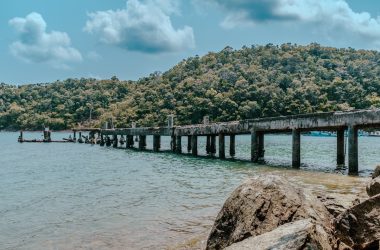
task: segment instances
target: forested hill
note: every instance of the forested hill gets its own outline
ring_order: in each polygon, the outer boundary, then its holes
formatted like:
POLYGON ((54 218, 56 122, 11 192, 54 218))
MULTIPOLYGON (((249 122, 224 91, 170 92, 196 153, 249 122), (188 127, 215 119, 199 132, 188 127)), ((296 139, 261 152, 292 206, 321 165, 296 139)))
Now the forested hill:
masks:
POLYGON ((44 123, 54 129, 63 129, 72 127, 79 123, 84 124, 89 123, 90 112, 93 124, 99 126, 100 122, 113 117, 117 127, 129 126, 132 121, 137 121, 140 126, 165 125, 167 115, 176 114, 176 124, 199 123, 204 115, 209 115, 212 121, 226 121, 242 119, 326 111, 358 109, 380 107, 380 53, 376 51, 345 49, 339 49, 312 44, 305 46, 286 44, 279 46, 269 44, 265 46, 244 47, 238 51, 228 47, 217 53, 209 53, 202 57, 193 57, 183 61, 163 74, 154 73, 137 81, 120 81, 115 77, 109 80, 81 79, 69 79, 48 84, 27 85, 16 87, 4 84, 0 84, 0 129, 40 129, 44 123))

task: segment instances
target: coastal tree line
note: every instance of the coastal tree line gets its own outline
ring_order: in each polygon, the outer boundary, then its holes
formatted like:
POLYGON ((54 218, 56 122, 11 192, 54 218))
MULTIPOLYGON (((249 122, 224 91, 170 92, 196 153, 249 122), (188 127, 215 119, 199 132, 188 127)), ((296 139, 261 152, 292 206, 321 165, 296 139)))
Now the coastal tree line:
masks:
POLYGON ((121 81, 114 77, 108 80, 84 79, 70 79, 50 83, 15 86, 0 83, 0 129, 40 129, 44 125, 49 126, 53 129, 67 129, 78 125, 97 126, 112 117, 117 127, 127 127, 135 120, 139 126, 153 126, 166 124, 167 115, 172 114, 176 115, 176 124, 200 123, 204 115, 208 115, 212 121, 226 121, 283 115, 343 110, 362 109, 380 107, 380 53, 372 50, 357 50, 350 48, 340 48, 325 47, 313 43, 306 46, 287 44, 244 47, 238 50, 228 47, 217 53, 211 52, 202 57, 196 56, 182 61, 165 73, 155 72, 136 81, 121 81))

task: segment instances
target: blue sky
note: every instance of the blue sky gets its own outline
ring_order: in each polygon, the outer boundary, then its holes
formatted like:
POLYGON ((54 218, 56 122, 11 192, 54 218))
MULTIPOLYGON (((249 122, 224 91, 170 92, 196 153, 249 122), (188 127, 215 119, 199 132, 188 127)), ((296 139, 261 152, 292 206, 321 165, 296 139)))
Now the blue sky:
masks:
POLYGON ((40 0, 1 0, 0 5, 0 82, 15 84, 49 82, 74 77, 110 78, 115 75, 124 80, 134 80, 156 71, 165 71, 183 59, 195 55, 203 55, 210 51, 219 51, 228 45, 237 49, 245 45, 274 43, 279 44, 288 42, 300 44, 315 42, 329 46, 380 50, 380 2, 371 0, 177 0, 68 0, 62 1, 40 0))

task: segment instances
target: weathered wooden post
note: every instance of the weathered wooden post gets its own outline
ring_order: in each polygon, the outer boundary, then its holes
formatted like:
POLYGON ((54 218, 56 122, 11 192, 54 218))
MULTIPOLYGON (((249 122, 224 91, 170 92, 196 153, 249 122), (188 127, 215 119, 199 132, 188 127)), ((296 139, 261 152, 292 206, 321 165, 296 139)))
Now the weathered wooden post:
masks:
POLYGON ((212 136, 208 135, 206 137, 206 152, 207 154, 211 154, 211 137, 212 136))
POLYGON ((298 129, 293 129, 292 132, 292 167, 295 168, 300 168, 301 162, 301 139, 300 130, 298 129))
POLYGON ((211 135, 210 150, 212 156, 215 156, 216 152, 216 135, 211 135))
POLYGON ((230 145, 229 152, 231 157, 233 158, 235 155, 235 136, 236 135, 232 134, 230 136, 230 145))
POLYGON ((116 148, 117 148, 118 144, 118 139, 117 135, 113 135, 113 147, 116 148))
POLYGON ((176 153, 181 154, 182 152, 181 136, 177 135, 176 138, 176 153))
POLYGON ((76 130, 74 130, 73 133, 73 139, 75 143, 77 139, 76 138, 76 130))
POLYGON ((191 152, 192 148, 192 141, 191 140, 192 136, 190 135, 188 135, 187 138, 188 138, 187 151, 190 152, 191 152))
POLYGON ((225 159, 225 135, 221 133, 219 135, 219 158, 221 159, 225 159))
POLYGON ((192 143, 191 147, 192 151, 192 155, 196 156, 198 155, 197 140, 197 135, 192 135, 191 142, 192 143))
POLYGON ((337 167, 344 167, 345 163, 345 141, 344 134, 345 130, 343 129, 338 129, 337 132, 337 167))
POLYGON ((351 175, 357 175, 358 173, 358 130, 356 126, 350 125, 348 128, 348 162, 349 172, 347 172, 351 175))
POLYGON ((20 136, 19 134, 18 142, 22 143, 24 141, 23 136, 23 131, 20 131, 20 136))
POLYGON ((251 161, 255 163, 259 162, 258 161, 258 145, 257 132, 254 128, 251 132, 251 161))
POLYGON ((153 135, 153 151, 155 152, 159 152, 160 146, 160 135, 153 135))
POLYGON ((259 132, 258 133, 258 158, 260 159, 264 158, 265 151, 264 148, 264 133, 265 132, 261 131, 259 132))

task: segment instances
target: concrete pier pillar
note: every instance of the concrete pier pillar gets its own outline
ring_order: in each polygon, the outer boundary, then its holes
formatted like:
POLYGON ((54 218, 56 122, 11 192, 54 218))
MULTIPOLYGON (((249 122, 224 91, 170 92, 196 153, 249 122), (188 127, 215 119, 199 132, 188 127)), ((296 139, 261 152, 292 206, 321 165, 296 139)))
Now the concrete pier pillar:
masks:
POLYGON ((341 167, 345 166, 345 146, 344 129, 338 129, 337 132, 337 167, 341 167))
POLYGON ((181 141, 182 137, 177 135, 176 138, 176 152, 177 154, 181 154, 182 152, 182 145, 181 141))
POLYGON ((139 138, 139 145, 138 145, 140 150, 145 150, 146 146, 146 136, 144 135, 140 135, 139 138))
POLYGON ((161 146, 160 144, 161 142, 160 135, 153 135, 153 151, 155 152, 159 152, 160 146, 161 146))
POLYGON ((352 175, 357 175, 358 173, 358 130, 357 128, 353 126, 349 126, 348 129, 348 160, 349 174, 352 175))
POLYGON ((212 156, 215 156, 216 152, 216 135, 211 135, 210 142, 210 152, 212 156))
POLYGON ((171 137, 171 141, 170 145, 171 143, 171 148, 172 152, 175 152, 176 150, 176 136, 172 135, 171 137))
POLYGON ((188 137, 187 135, 188 140, 187 143, 188 141, 187 147, 187 151, 190 152, 191 152, 192 148, 192 140, 191 142, 192 137, 190 134, 188 137))
POLYGON ((211 152, 211 136, 209 135, 207 135, 206 140, 206 152, 208 156, 211 152))
POLYGON ((221 159, 225 159, 225 135, 223 134, 219 134, 219 158, 221 159))
POLYGON ((264 134, 263 132, 259 132, 257 135, 258 143, 258 157, 259 159, 263 159, 264 157, 265 152, 264 145, 264 134))
POLYGON ((118 139, 117 135, 113 135, 113 147, 116 148, 117 148, 118 144, 118 139))
POLYGON ((300 130, 298 129, 293 129, 292 134, 292 167, 295 168, 300 168, 301 162, 301 137, 300 130))
POLYGON ((75 143, 76 141, 76 131, 73 131, 73 139, 75 143))
POLYGON ((134 143, 133 136, 134 135, 127 135, 127 140, 126 147, 129 148, 133 148, 134 143))
POLYGON ((23 138, 23 131, 20 131, 20 135, 18 139, 19 140, 17 141, 22 143, 24 139, 23 138))
MULTIPOLYGON (((107 147, 111 146, 111 140, 109 136, 107 134, 106 139, 106 145, 107 147)), ((81 138, 79 138, 78 141, 78 143, 80 139, 81 141, 81 138)))
POLYGON ((191 144, 192 148, 192 155, 197 156, 198 154, 197 141, 197 137, 196 135, 192 135, 191 142, 192 146, 191 144))
POLYGON ((258 135, 256 134, 258 134, 256 130, 252 130, 251 133, 251 161, 255 163, 259 162, 258 161, 258 138, 257 140, 258 135))
POLYGON ((105 144, 105 142, 103 134, 101 134, 100 137, 100 146, 104 146, 105 144))
POLYGON ((230 145, 229 152, 231 157, 233 158, 235 155, 235 135, 230 135, 230 145))

